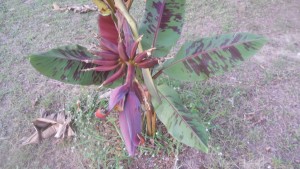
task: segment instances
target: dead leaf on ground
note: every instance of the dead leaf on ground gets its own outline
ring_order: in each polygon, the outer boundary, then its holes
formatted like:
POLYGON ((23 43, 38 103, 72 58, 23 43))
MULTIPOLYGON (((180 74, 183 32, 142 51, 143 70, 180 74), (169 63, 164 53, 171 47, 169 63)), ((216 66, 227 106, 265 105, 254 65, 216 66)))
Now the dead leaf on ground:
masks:
POLYGON ((62 113, 57 113, 53 114, 53 113, 49 115, 44 115, 40 118, 35 119, 32 123, 33 124, 35 129, 35 133, 30 136, 26 139, 22 140, 22 146, 30 144, 35 144, 40 143, 42 139, 46 139, 51 137, 53 136, 58 139, 62 139, 70 137, 75 135, 75 134, 72 128, 70 127, 71 117, 62 113))
POLYGON ((60 10, 61 9, 55 1, 53 4, 53 10, 60 10))
POLYGON ((75 13, 86 13, 96 11, 98 10, 96 6, 92 5, 75 5, 62 7, 60 6, 59 6, 55 1, 52 5, 54 11, 66 12, 67 11, 73 11, 75 13))

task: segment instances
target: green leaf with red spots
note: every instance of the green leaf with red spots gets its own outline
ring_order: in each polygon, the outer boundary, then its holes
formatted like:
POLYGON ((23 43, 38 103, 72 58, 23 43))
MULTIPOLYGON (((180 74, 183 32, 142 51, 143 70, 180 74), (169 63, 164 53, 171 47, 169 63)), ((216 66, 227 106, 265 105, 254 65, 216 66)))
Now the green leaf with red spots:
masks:
POLYGON ((174 138, 183 143, 191 147, 195 148, 204 152, 208 152, 208 134, 205 127, 201 124, 201 120, 199 120, 199 116, 188 111, 183 105, 179 95, 171 87, 164 85, 160 85, 162 86, 158 86, 159 93, 162 99, 161 105, 154 102, 153 101, 157 115, 160 120, 166 127, 168 131, 174 138))
POLYGON ((109 73, 110 72, 101 72, 89 71, 85 72, 80 70, 95 67, 96 65, 89 63, 85 63, 80 60, 87 60, 92 58, 96 58, 92 54, 88 52, 86 48, 78 45, 73 45, 71 46, 67 46, 54 49, 44 53, 32 55, 30 57, 30 62, 35 69, 44 75, 50 78, 64 82, 74 84, 86 85, 97 84, 101 84, 105 80, 109 73))
POLYGON ((183 22, 185 9, 185 0, 147 0, 144 18, 139 33, 144 36, 142 42, 143 48, 148 49, 153 47, 157 48, 156 49, 153 54, 154 57, 162 57, 166 56, 169 52, 173 45, 175 45, 180 36, 182 29, 183 22))
POLYGON ((227 34, 208 38, 204 38, 193 42, 189 42, 183 45, 183 46, 175 57, 175 58, 164 63, 164 66, 160 72, 166 73, 169 77, 176 79, 186 81, 197 81, 204 80, 211 76, 221 74, 226 71, 241 63, 245 60, 254 55, 267 41, 262 37, 257 35, 246 33, 238 33, 234 34, 227 34))

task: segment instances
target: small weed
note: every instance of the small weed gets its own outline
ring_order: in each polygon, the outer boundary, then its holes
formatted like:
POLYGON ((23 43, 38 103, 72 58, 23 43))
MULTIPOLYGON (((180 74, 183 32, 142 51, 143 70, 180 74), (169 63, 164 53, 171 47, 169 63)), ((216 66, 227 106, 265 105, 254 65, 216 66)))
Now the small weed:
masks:
POLYGON ((283 166, 283 161, 282 160, 277 158, 273 158, 272 160, 272 164, 274 167, 275 168, 279 168, 283 167, 282 164, 283 166))

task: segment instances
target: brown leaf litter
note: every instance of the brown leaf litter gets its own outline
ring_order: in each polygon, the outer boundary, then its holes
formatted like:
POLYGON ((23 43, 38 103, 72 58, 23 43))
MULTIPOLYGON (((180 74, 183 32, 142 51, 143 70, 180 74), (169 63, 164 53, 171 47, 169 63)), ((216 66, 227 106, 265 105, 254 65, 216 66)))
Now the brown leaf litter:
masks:
POLYGON ((37 118, 31 123, 33 124, 35 129, 35 133, 30 136, 26 139, 22 139, 22 146, 30 144, 36 144, 40 143, 43 139, 46 139, 54 136, 55 138, 60 139, 68 138, 75 135, 75 134, 72 128, 70 127, 71 117, 67 115, 64 114, 66 113, 53 113, 49 115, 44 114, 42 118, 37 118))
POLYGON ((60 6, 55 2, 54 2, 52 6, 54 11, 58 11, 62 12, 73 11, 75 13, 86 13, 96 11, 99 9, 96 6, 92 5, 75 5, 62 7, 60 6))

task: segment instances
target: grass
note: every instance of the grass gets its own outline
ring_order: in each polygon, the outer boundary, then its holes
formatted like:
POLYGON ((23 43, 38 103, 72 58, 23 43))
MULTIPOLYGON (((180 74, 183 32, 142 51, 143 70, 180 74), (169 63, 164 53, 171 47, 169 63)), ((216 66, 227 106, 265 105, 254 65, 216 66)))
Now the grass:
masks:
MULTIPOLYGON (((125 146, 120 135, 120 131, 118 125, 118 118, 116 114, 112 114, 105 120, 99 120, 94 117, 94 112, 101 107, 107 107, 107 100, 98 100, 98 93, 93 92, 88 94, 83 94, 74 99, 70 102, 66 104, 66 111, 73 115, 74 122, 74 126, 77 132, 77 134, 70 146, 73 151, 77 150, 82 155, 84 160, 82 162, 84 167, 93 168, 114 168, 127 167, 131 164, 133 159, 129 158, 124 146, 125 146), (80 101, 80 111, 77 104, 74 104, 80 101)), ((180 145, 166 133, 165 129, 159 129, 154 138, 149 138, 145 136, 146 140, 152 140, 146 142, 146 145, 139 148, 138 156, 143 158, 150 157, 155 157, 160 155, 164 155, 168 156, 173 154, 180 145)), ((160 123, 159 128, 163 127, 160 123)))
POLYGON ((74 119, 74 123, 75 127, 78 132, 73 147, 74 149, 78 149, 85 158, 89 160, 87 167, 92 168, 98 168, 102 167, 107 168, 114 168, 121 165, 121 162, 124 161, 129 160, 122 147, 124 146, 119 135, 117 126, 116 121, 116 117, 110 117, 105 121, 100 121, 94 118, 94 113, 96 109, 107 104, 103 101, 97 101, 97 95, 89 95, 80 97, 81 98, 86 98, 86 100, 81 100, 81 105, 84 105, 80 110, 76 110, 75 106, 70 109, 72 112, 74 119))
MULTIPOLYGON (((174 167, 181 168, 251 168, 299 168, 300 133, 299 104, 300 93, 299 88, 300 81, 299 72, 300 62, 294 56, 300 52, 296 44, 299 44, 298 25, 292 18, 297 16, 291 14, 299 4, 292 0, 287 2, 282 0, 266 1, 249 0, 237 3, 231 0, 221 1, 188 1, 186 20, 183 36, 178 45, 187 40, 194 40, 200 36, 206 36, 234 31, 247 31, 259 33, 269 37, 270 43, 258 56, 267 58, 262 61, 257 57, 248 61, 240 67, 223 76, 215 77, 205 82, 193 83, 180 83, 167 78, 168 84, 177 90, 185 104, 194 114, 198 114, 211 133, 210 152, 205 155, 180 144, 169 135, 163 125, 159 124, 159 129, 154 139, 147 138, 146 146, 140 147, 138 158, 132 159, 128 158, 119 134, 117 115, 112 115, 105 121, 95 119, 93 113, 99 106, 106 106, 107 101, 97 99, 99 92, 93 87, 82 87, 64 84, 51 80, 39 75, 30 65, 26 57, 28 54, 46 51, 57 46, 75 43, 89 47, 96 42, 92 35, 96 32, 96 13, 80 14, 55 12, 51 10, 51 5, 54 1, 13 0, 0 2, 0 104, 1 108, 0 119, 0 168, 146 168, 169 168, 174 167), (30 123, 44 111, 54 112, 59 111, 70 112, 73 116, 77 135, 73 140, 58 144, 53 144, 53 140, 48 140, 39 145, 32 145, 24 147, 19 147, 19 140, 34 131, 30 123), (76 100, 81 100, 82 111, 77 111, 76 100), (36 106, 31 106, 36 97, 40 99, 36 106), (270 151, 265 150, 270 147, 270 151)), ((142 14, 138 9, 144 5, 144 1, 136 1, 136 5, 132 12, 141 22, 142 14)), ((89 0, 71 0, 58 5, 89 4, 89 0)))
MULTIPOLYGON (((54 13, 51 9, 51 2, 47 1, 38 1, 40 2, 27 1, 26 3, 18 1, 9 1, 5 2, 1 2, 1 22, 0 40, 1 52, 1 68, 0 72, 1 76, 1 113, 0 117, 2 126, 0 137, 9 137, 9 140, 1 140, 0 145, 1 157, 0 168, 40 168, 48 165, 49 168, 60 168, 68 163, 70 167, 75 165, 75 156, 70 160, 63 159, 68 152, 67 148, 56 147, 52 147, 53 151, 48 149, 52 142, 46 142, 39 146, 19 147, 19 140, 34 131, 30 123, 34 118, 39 116, 40 111, 57 111, 63 107, 59 103, 65 95, 70 95, 71 92, 64 92, 58 89, 59 83, 48 80, 38 75, 29 65, 26 56, 30 53, 35 53, 65 43, 69 43, 66 41, 75 41, 75 36, 71 34, 77 31, 76 25, 81 26, 86 23, 80 22, 71 22, 70 18, 74 18, 72 13, 54 13), (41 94, 40 104, 33 108, 31 102, 41 94), (66 28, 72 30, 72 32, 65 33, 62 28, 66 28)), ((79 21, 84 18, 91 18, 92 14, 83 16, 77 15, 79 21)), ((76 95, 74 91, 77 87, 72 87, 74 94, 71 95, 76 95)), ((79 41, 77 39, 76 43, 84 43, 79 41)), ((81 27, 82 33, 85 27, 81 27)))

